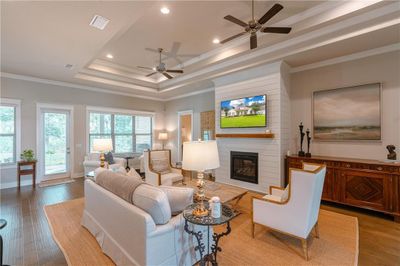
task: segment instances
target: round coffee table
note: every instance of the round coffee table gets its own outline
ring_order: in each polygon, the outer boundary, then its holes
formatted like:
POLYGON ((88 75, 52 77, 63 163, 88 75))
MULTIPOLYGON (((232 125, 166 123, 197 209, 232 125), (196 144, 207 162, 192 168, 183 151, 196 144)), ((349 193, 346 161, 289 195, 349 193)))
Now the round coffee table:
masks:
MULTIPOLYGON (((239 213, 228 206, 222 203, 222 214, 220 218, 214 218, 209 215, 200 217, 193 215, 193 210, 197 207, 199 203, 194 203, 185 208, 183 212, 183 216, 185 220, 185 224, 184 229, 187 233, 196 237, 197 242, 197 246, 195 247, 195 251, 199 251, 200 255, 200 266, 206 265, 208 261, 213 265, 218 265, 217 260, 217 252, 221 252, 222 250, 218 245, 220 238, 227 235, 231 232, 230 221, 231 220, 236 217, 239 213), (188 223, 190 223, 203 226, 207 226, 207 252, 205 252, 206 247, 203 241, 203 233, 200 231, 197 232, 189 229, 188 223), (210 227, 212 226, 221 225, 226 223, 226 231, 222 233, 213 233, 212 237, 214 242, 211 246, 211 253, 210 250, 210 227)), ((204 201, 204 204, 207 209, 209 209, 209 205, 207 201, 204 201)))

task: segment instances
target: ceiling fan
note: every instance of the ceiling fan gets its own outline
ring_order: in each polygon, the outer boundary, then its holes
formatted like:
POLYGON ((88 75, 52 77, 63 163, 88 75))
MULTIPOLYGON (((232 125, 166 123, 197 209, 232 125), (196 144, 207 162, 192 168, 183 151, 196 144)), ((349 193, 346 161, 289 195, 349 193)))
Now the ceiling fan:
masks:
POLYGON ((252 49, 257 48, 257 32, 260 31, 264 33, 272 33, 287 34, 291 31, 291 27, 263 27, 263 25, 273 17, 280 11, 283 9, 283 6, 279 4, 276 4, 261 17, 260 19, 256 20, 254 16, 254 0, 252 0, 252 18, 247 24, 241 20, 230 15, 225 16, 224 19, 225 19, 238 25, 243 27, 245 31, 230 37, 220 42, 223 44, 248 33, 250 34, 250 48, 252 49))
POLYGON ((158 49, 159 57, 159 65, 155 67, 152 68, 148 67, 138 66, 138 68, 155 71, 145 76, 148 77, 149 77, 157 73, 159 73, 163 75, 169 79, 172 79, 173 77, 167 73, 183 73, 184 71, 180 69, 174 70, 170 69, 166 69, 166 67, 165 63, 163 63, 161 58, 163 50, 164 49, 160 48, 158 49))

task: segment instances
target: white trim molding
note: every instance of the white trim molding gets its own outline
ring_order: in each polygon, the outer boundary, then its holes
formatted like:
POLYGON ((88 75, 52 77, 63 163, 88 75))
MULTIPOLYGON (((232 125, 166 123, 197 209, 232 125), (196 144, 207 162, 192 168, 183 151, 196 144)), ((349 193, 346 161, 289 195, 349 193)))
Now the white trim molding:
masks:
POLYGON ((37 182, 44 181, 44 175, 43 164, 44 160, 40 158, 44 156, 42 144, 43 143, 42 134, 42 124, 43 122, 41 118, 41 114, 42 110, 52 110, 69 111, 69 150, 70 148, 69 157, 68 172, 71 178, 74 170, 75 158, 74 146, 75 148, 74 136, 75 132, 74 131, 74 106, 72 105, 57 104, 41 103, 36 103, 36 151, 38 156, 39 164, 37 167, 37 182))
POLYGON ((5 98, 0 98, 0 105, 6 105, 15 107, 15 142, 16 140, 15 147, 15 163, 2 165, 0 170, 7 169, 16 168, 16 163, 18 160, 20 156, 21 150, 21 100, 19 99, 5 98))

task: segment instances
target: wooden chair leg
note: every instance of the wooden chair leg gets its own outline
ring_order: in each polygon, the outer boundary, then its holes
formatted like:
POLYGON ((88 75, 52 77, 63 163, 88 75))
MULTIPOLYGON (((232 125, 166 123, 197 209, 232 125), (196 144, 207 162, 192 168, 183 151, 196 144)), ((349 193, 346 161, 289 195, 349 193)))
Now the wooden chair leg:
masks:
POLYGON ((256 223, 252 222, 251 230, 252 238, 255 238, 255 224, 256 223))
POLYGON ((314 229, 315 237, 317 238, 321 237, 319 235, 319 229, 318 222, 317 222, 314 227, 314 229))
POLYGON ((305 260, 308 261, 308 246, 307 239, 301 239, 302 243, 303 251, 304 252, 305 260))

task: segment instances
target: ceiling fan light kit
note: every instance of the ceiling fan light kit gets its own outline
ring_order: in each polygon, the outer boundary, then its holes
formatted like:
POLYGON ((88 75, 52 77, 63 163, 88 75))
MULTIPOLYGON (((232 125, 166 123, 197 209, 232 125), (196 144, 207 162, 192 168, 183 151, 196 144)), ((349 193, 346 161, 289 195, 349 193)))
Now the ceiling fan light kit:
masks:
POLYGON ((262 26, 283 9, 283 6, 279 4, 274 4, 274 6, 267 11, 259 20, 256 20, 254 16, 254 0, 252 0, 252 19, 247 23, 246 23, 239 19, 231 15, 226 16, 223 18, 244 28, 244 32, 234 35, 220 42, 222 44, 223 44, 239 37, 246 34, 250 34, 250 49, 254 49, 257 48, 257 32, 259 31, 265 33, 270 33, 287 34, 291 31, 291 27, 264 27, 262 26))
POLYGON ((178 73, 182 74, 184 71, 181 69, 167 69, 165 63, 162 62, 162 58, 163 49, 161 48, 158 49, 159 57, 159 65, 155 67, 151 68, 151 67, 138 66, 138 68, 149 70, 153 71, 153 72, 146 75, 146 77, 149 77, 155 74, 159 73, 163 75, 168 79, 172 79, 174 77, 169 74, 170 73, 178 73))

